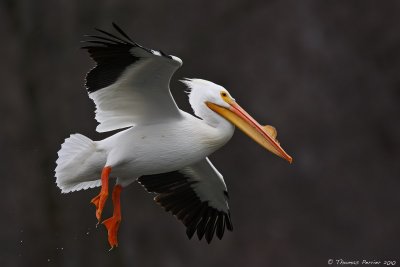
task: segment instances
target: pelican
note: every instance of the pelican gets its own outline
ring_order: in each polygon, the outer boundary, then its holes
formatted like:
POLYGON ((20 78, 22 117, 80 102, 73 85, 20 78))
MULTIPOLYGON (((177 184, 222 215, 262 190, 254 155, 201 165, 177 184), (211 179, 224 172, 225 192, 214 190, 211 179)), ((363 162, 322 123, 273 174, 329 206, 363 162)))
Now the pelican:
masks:
POLYGON ((200 241, 204 237, 209 244, 215 235, 221 240, 225 230, 233 231, 229 208, 227 187, 222 176, 207 157, 226 144, 232 136, 236 126, 261 146, 291 163, 292 159, 282 148, 276 138, 277 130, 270 125, 262 126, 241 107, 224 87, 203 79, 185 79, 181 81, 188 87, 189 102, 196 116, 191 115, 178 108, 170 92, 169 83, 175 71, 183 65, 181 59, 163 52, 145 48, 135 42, 113 22, 114 34, 97 28, 98 35, 87 35, 86 45, 81 48, 87 50, 91 58, 96 62, 96 66, 87 73, 85 85, 89 96, 96 105, 95 118, 98 122, 97 132, 118 131, 113 135, 99 141, 94 141, 80 134, 73 134, 65 140, 58 152, 57 165, 55 171, 56 183, 63 193, 72 192, 101 186, 100 193, 90 201, 95 205, 97 221, 105 226, 108 232, 108 241, 111 248, 118 246, 117 234, 121 220, 121 209, 120 196, 123 188, 137 181, 149 192, 155 194, 154 200, 166 210, 170 212, 186 226, 186 234, 190 240, 196 232, 200 241), (113 215, 102 222, 102 214, 109 192, 109 178, 117 179, 112 191, 113 215))

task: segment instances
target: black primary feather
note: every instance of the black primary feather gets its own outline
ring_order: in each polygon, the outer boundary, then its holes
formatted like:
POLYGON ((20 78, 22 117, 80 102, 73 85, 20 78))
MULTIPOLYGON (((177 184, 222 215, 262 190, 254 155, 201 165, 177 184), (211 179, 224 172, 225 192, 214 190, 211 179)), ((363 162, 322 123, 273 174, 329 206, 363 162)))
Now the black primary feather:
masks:
MULTIPOLYGON (((144 50, 153 56, 157 54, 155 52, 138 44, 131 39, 116 23, 111 24, 118 33, 119 34, 113 34, 104 30, 95 28, 94 29, 105 36, 97 35, 84 35, 90 40, 85 40, 82 42, 89 44, 80 48, 86 49, 97 64, 87 75, 85 85, 89 93, 92 93, 115 83, 125 70, 130 66, 138 62, 141 58, 132 53, 132 48, 139 48, 144 50)), ((160 52, 161 55, 166 58, 172 59, 172 57, 160 52)))
MULTIPOLYGON (((220 211, 209 205, 208 201, 201 201, 192 187, 197 182, 188 181, 189 178, 179 171, 165 173, 161 174, 143 176, 138 179, 138 182, 143 185, 148 192, 157 194, 154 200, 168 212, 169 210, 177 219, 182 221, 187 228, 186 233, 190 240, 196 232, 200 241, 204 237, 209 244, 211 242, 215 233, 219 239, 223 238, 225 227, 232 232, 230 214, 223 211, 220 211)), ((225 195, 227 193, 220 192, 225 195)))

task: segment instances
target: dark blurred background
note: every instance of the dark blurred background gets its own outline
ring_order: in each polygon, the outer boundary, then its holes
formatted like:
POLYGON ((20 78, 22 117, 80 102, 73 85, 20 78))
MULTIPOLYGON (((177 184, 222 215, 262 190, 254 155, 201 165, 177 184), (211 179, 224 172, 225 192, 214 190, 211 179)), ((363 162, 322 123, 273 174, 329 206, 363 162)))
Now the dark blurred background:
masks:
MULTIPOLYGON (((1 82, 0 99, 1 129, 0 133, 1 213, 0 266, 294 266, 327 266, 328 259, 359 260, 396 260, 400 265, 400 180, 400 1, 244 1, 234 0, 204 1, 126 1, 96 0, 82 1, 58 0, 25 1, 1 0, 0 5, 0 78, 1 82), (292 165, 265 151, 238 130, 228 145, 210 157, 218 169, 223 173, 229 189, 234 232, 227 232, 222 241, 214 240, 209 246, 205 241, 187 240, 184 226, 152 201, 152 197, 136 183, 125 189, 122 196, 123 217, 119 237, 119 248, 109 252, 105 228, 96 228, 95 210, 88 202, 98 193, 98 189, 62 195, 55 184, 54 171, 57 153, 63 140, 71 133, 81 133, 98 140, 108 136, 95 133, 94 105, 88 97, 83 84, 85 74, 93 65, 85 51, 79 49, 83 34, 94 33, 93 27, 111 30, 111 21, 116 22, 140 44, 183 58, 184 65, 174 76, 171 87, 180 108, 191 112, 183 86, 178 80, 184 77, 208 79, 226 87, 242 106, 260 122, 274 125, 278 130, 278 138, 283 146, 295 159, 292 165)), ((111 213, 111 206, 107 206, 106 216, 111 213)))

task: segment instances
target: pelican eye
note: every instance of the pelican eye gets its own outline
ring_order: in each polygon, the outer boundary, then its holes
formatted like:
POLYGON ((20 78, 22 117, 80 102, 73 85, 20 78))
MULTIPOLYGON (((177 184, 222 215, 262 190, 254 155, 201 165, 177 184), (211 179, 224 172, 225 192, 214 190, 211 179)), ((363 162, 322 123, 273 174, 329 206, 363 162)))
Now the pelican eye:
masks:
POLYGON ((227 93, 225 92, 221 92, 221 96, 223 97, 227 97, 227 93))

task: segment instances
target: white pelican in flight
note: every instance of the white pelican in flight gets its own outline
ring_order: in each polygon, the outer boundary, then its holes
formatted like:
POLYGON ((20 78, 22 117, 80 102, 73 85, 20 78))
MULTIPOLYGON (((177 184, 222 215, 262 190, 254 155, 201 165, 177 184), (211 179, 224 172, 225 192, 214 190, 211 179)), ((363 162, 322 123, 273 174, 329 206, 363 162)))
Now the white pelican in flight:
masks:
POLYGON ((189 239, 196 233, 200 241, 204 236, 209 244, 215 234, 221 240, 225 230, 233 231, 229 209, 227 188, 222 176, 207 157, 227 143, 233 135, 236 126, 263 147, 291 163, 292 159, 281 147, 276 138, 277 133, 274 127, 268 125, 262 126, 237 104, 235 100, 224 87, 202 79, 186 79, 182 81, 189 89, 189 101, 196 117, 183 111, 178 108, 169 90, 169 83, 175 71, 182 66, 182 61, 177 57, 143 47, 135 42, 117 26, 112 23, 118 34, 113 34, 97 29, 101 36, 88 35, 87 46, 83 47, 97 64, 86 76, 86 87, 90 98, 94 101, 96 108, 95 117, 99 124, 96 128, 97 132, 120 131, 104 140, 94 141, 80 134, 73 134, 65 140, 58 153, 57 165, 55 172, 57 186, 65 193, 101 186, 100 193, 90 201, 96 206, 96 218, 107 228, 110 247, 118 246, 117 235, 121 217, 120 196, 122 189, 135 181, 139 182, 148 192, 156 194, 154 200, 178 218, 187 227, 186 232, 189 239), (102 212, 108 196, 109 178, 117 178, 112 193, 113 215, 102 222, 102 212))

